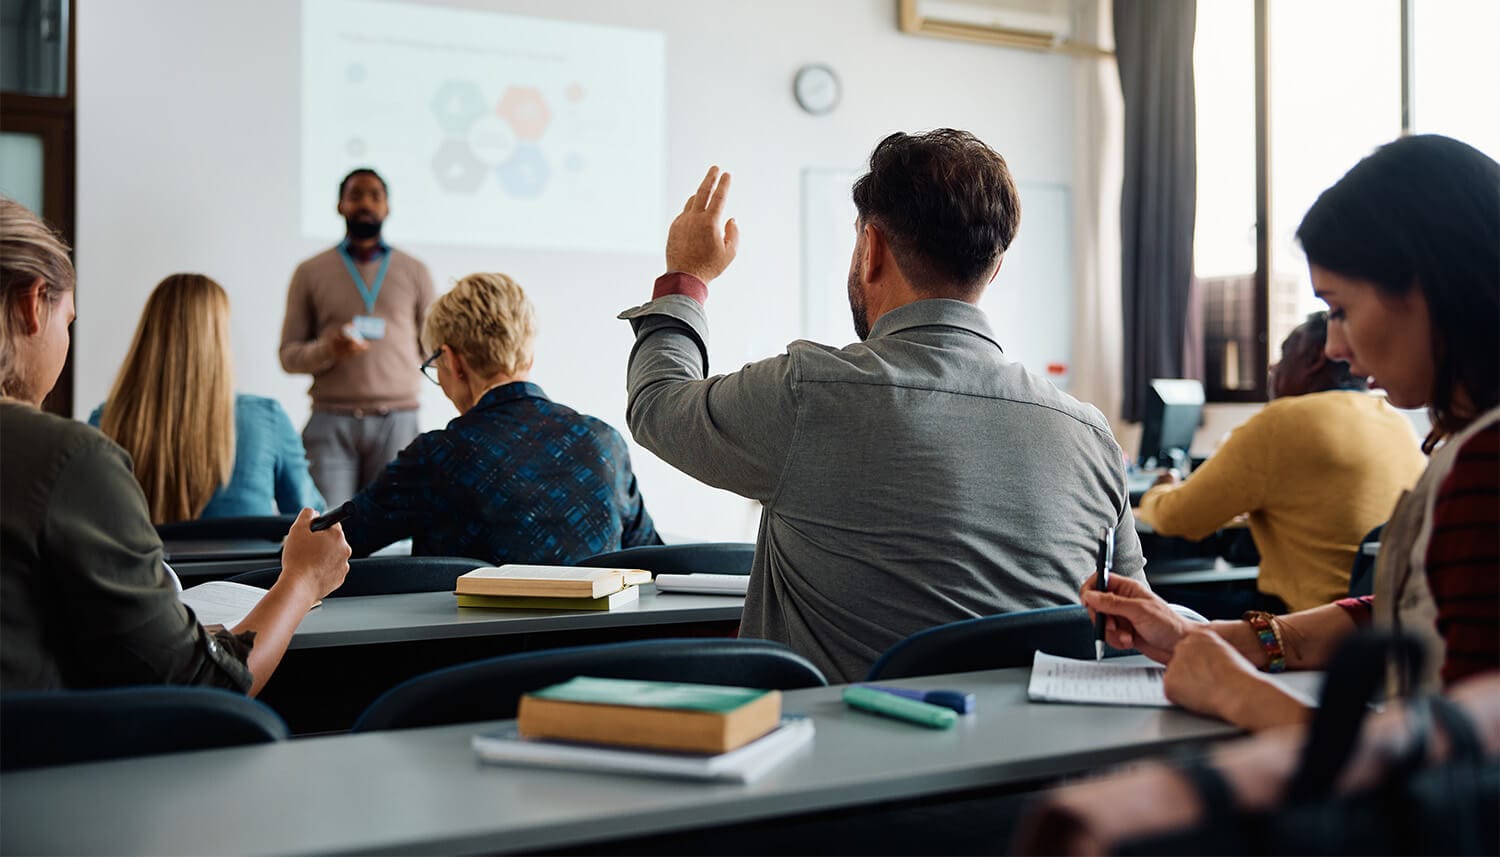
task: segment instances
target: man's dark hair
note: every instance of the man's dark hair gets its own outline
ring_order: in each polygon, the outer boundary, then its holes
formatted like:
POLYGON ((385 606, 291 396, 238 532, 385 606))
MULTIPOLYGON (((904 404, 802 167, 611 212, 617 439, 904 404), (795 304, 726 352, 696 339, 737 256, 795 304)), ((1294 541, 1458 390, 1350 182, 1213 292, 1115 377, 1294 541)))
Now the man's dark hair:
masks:
POLYGON ((869 171, 855 182, 853 196, 861 224, 874 223, 884 235, 903 274, 915 289, 922 293, 954 292, 969 298, 983 289, 992 270, 1015 236, 1020 221, 1020 204, 1014 182, 1003 157, 969 132, 951 129, 939 129, 915 136, 898 132, 882 140, 871 153, 869 171))
POLYGON ((1500 350, 1494 346, 1500 325, 1500 163, 1471 146, 1441 135, 1408 136, 1380 147, 1319 196, 1302 221, 1296 233, 1310 263, 1343 276, 1371 282, 1380 293, 1398 297, 1420 288, 1428 306, 1436 375, 1429 408, 1436 431, 1427 444, 1429 450, 1438 435, 1458 432, 1476 416, 1500 404, 1500 350), (1458 391, 1466 396, 1474 413, 1454 413, 1458 391))
POLYGON ((339 198, 341 201, 347 188, 348 183, 355 178, 362 175, 367 175, 372 177, 379 181, 384 192, 389 195, 388 187, 385 181, 374 169, 366 167, 361 167, 353 170, 344 177, 341 182, 339 188, 339 198))
MULTIPOLYGON (((1354 376, 1347 362, 1329 359, 1325 363, 1320 379, 1313 384, 1320 390, 1339 390, 1364 391, 1368 389, 1368 379, 1354 376)), ((1314 353, 1325 350, 1327 339, 1328 315, 1327 311, 1318 311, 1308 315, 1305 321, 1293 330, 1290 335, 1298 337, 1300 348, 1304 353, 1312 349, 1314 353)))

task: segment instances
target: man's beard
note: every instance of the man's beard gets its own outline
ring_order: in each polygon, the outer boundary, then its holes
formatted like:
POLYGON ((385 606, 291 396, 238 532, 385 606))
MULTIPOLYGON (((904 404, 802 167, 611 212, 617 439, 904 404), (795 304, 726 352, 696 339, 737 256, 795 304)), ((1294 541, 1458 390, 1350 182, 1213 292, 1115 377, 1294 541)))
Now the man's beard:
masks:
POLYGON ((851 265, 847 287, 849 303, 852 315, 855 332, 860 341, 867 340, 870 330, 866 303, 860 284, 863 275, 862 263, 851 265))
POLYGON ((351 238, 363 240, 379 237, 381 233, 383 222, 379 220, 370 220, 351 218, 346 217, 346 231, 351 238))

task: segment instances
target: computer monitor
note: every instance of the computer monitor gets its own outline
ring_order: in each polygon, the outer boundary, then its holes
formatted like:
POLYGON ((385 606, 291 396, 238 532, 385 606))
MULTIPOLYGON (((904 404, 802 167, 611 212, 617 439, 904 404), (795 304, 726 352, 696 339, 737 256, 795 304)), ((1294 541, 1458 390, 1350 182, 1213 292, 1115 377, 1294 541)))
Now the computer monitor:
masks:
POLYGON ((1142 468, 1155 467, 1181 467, 1187 462, 1193 439, 1201 420, 1205 398, 1202 382, 1191 379, 1153 379, 1149 386, 1144 411, 1138 463, 1142 468))

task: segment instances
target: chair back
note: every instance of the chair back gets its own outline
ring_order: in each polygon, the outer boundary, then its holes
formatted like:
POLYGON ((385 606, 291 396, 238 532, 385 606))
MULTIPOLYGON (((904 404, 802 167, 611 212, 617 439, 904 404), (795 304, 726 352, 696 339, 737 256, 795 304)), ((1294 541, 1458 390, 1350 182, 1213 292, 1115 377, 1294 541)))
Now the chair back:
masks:
POLYGON ((963 620, 920 631, 895 644, 873 664, 865 680, 870 681, 959 672, 1029 666, 1036 651, 1070 658, 1094 658, 1094 628, 1082 605, 1064 605, 963 620))
POLYGON ((1377 556, 1365 554, 1365 546, 1369 544, 1378 544, 1381 539, 1384 523, 1370 531, 1361 541, 1352 566, 1348 593, 1348 597, 1359 597, 1373 594, 1374 572, 1377 556))
POLYGON ((583 567, 615 567, 643 569, 656 573, 682 574, 687 573, 704 573, 749 575, 756 546, 752 543, 718 542, 639 546, 591 556, 574 564, 583 567))
POLYGON ((409 680, 384 693, 368 706, 351 728, 353 732, 401 729, 515 717, 522 694, 584 675, 605 678, 682 682, 783 690, 827 685, 825 677, 812 663, 778 643, 761 640, 683 638, 646 640, 556 649, 502 656, 438 670, 409 680))
MULTIPOLYGON (((383 556, 350 560, 348 573, 343 584, 327 597, 345 597, 445 591, 453 591, 458 576, 491 564, 481 560, 459 557, 411 556, 383 556)), ((227 579, 233 582, 268 588, 275 583, 281 571, 280 566, 244 572, 227 579)))
POLYGON ((0 694, 0 770, 13 770, 278 741, 290 736, 284 720, 271 708, 243 695, 220 689, 153 685, 91 690, 25 691, 0 694))
POLYGON ((292 515, 211 518, 156 525, 159 538, 163 541, 223 540, 230 539, 259 539, 279 542, 289 531, 296 518, 292 515))

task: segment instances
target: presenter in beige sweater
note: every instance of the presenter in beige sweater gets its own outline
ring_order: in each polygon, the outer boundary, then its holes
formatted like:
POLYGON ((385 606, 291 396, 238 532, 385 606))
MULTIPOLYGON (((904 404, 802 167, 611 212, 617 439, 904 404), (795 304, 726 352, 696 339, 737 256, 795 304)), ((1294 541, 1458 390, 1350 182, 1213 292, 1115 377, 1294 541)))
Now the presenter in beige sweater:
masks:
POLYGON ((1365 380, 1352 377, 1347 363, 1329 360, 1324 353, 1327 330, 1327 313, 1314 314, 1283 341, 1281 362, 1272 367, 1269 386, 1274 400, 1230 434, 1219 450, 1183 482, 1168 474, 1143 496, 1135 515, 1162 534, 1201 540, 1238 515, 1248 513, 1250 529, 1262 560, 1256 585, 1262 598, 1242 609, 1301 610, 1328 603, 1347 595, 1350 573, 1361 538, 1388 517, 1402 491, 1413 486, 1426 464, 1414 427, 1381 396, 1367 392, 1365 380))
POLYGON ((417 414, 421 364, 425 358, 418 340, 424 317, 435 296, 431 275, 420 261, 384 243, 380 231, 389 212, 386 183, 375 171, 361 167, 345 177, 340 186, 338 212, 346 220, 346 237, 337 245, 301 263, 291 277, 279 354, 285 372, 311 374, 312 414, 302 434, 312 477, 330 508, 339 505, 371 482, 419 432, 417 414))

